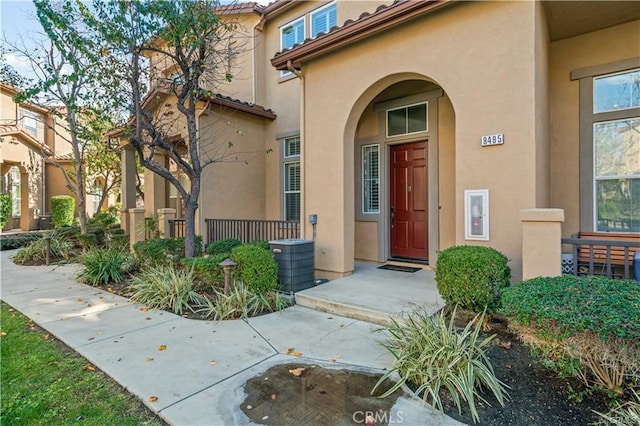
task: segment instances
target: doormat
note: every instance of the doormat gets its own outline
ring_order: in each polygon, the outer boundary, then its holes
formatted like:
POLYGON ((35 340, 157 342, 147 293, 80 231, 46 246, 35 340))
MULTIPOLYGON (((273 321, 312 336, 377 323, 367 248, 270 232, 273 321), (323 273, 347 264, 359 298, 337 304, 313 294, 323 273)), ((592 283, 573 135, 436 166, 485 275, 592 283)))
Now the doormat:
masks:
POLYGON ((403 266, 388 264, 380 266, 377 268, 380 269, 396 271, 404 272, 413 273, 420 270, 422 268, 415 267, 403 266))

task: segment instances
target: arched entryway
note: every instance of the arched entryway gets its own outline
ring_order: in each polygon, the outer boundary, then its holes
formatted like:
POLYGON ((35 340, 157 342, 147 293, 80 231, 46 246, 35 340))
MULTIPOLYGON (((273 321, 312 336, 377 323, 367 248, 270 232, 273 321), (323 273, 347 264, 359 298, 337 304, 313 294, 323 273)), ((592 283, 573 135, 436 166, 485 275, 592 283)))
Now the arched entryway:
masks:
POLYGON ((437 253, 442 248, 455 243, 455 116, 452 103, 443 88, 425 76, 407 73, 389 76, 371 86, 354 105, 345 136, 345 144, 352 144, 354 165, 354 260, 382 261, 395 260, 435 264, 437 253))

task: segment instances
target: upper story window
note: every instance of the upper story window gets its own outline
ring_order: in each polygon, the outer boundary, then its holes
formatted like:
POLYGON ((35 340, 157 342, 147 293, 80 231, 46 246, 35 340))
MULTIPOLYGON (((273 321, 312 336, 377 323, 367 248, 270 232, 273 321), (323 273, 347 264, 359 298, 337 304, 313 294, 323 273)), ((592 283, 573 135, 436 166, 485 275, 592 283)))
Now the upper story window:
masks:
MULTIPOLYGON (((303 42, 305 37, 305 21, 303 17, 282 27, 281 30, 281 50, 288 49, 294 45, 303 42)), ((290 71, 285 70, 281 72, 281 76, 285 76, 291 74, 290 71)))
POLYGON ((334 2, 311 13, 311 37, 316 37, 320 33, 327 33, 333 27, 337 25, 337 4, 334 2))
POLYGON ((427 131, 427 102, 387 110, 387 137, 403 135, 427 131))
POLYGON ((594 78, 594 113, 598 113, 640 107, 640 70, 608 75, 594 78))
POLYGON ((19 108, 19 115, 18 119, 21 126, 24 130, 36 138, 38 137, 38 124, 41 119, 39 114, 32 111, 21 108, 19 108))

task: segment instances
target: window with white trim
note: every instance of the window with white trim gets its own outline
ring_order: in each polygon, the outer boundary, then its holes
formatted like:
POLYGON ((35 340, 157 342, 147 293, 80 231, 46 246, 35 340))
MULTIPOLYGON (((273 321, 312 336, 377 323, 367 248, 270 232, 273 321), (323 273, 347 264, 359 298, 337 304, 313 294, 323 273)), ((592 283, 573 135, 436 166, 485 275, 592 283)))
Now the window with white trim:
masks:
POLYGON ((38 124, 41 119, 39 114, 19 107, 19 122, 21 126, 24 130, 30 134, 35 138, 39 137, 38 136, 38 124))
POLYGON ((11 191, 11 199, 12 217, 20 217, 21 213, 21 174, 19 168, 14 165, 11 169, 10 173, 11 183, 10 181, 11 191))
POLYGON ((581 159, 591 164, 591 168, 581 169, 581 189, 587 203, 581 204, 581 215, 586 212, 586 221, 582 221, 582 227, 591 227, 597 232, 640 233, 640 68, 618 72, 595 75, 584 75, 580 81, 580 90, 586 93, 582 98, 585 104, 581 110, 581 159))
POLYGON ((427 131, 427 102, 405 106, 398 108, 389 109, 386 111, 387 137, 391 137, 427 131))
POLYGON ((312 38, 316 37, 319 33, 328 33, 331 28, 337 25, 337 6, 335 2, 311 12, 311 30, 310 34, 312 38))
POLYGON ((301 199, 301 181, 300 158, 300 137, 296 136, 283 139, 283 204, 284 220, 300 221, 301 199))
POLYGON ((362 212, 365 214, 375 214, 380 213, 380 190, 379 186, 380 180, 380 160, 379 156, 380 144, 362 145, 362 212))
MULTIPOLYGON (((305 19, 306 18, 302 17, 280 28, 281 42, 281 51, 285 49, 289 49, 296 44, 303 42, 305 37, 305 19)), ((286 75, 290 74, 290 71, 281 71, 281 75, 286 75)))

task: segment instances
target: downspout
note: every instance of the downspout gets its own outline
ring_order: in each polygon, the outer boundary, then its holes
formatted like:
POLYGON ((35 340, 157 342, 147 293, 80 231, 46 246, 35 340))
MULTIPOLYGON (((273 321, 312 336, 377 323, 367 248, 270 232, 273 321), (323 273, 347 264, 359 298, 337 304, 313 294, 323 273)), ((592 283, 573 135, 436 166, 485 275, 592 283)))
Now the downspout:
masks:
MULTIPOLYGON (((300 88, 300 133, 301 145, 300 149, 301 169, 301 192, 300 199, 301 207, 300 218, 301 238, 304 239, 307 234, 304 218, 306 217, 306 166, 305 168, 306 162, 305 135, 305 124, 306 120, 305 109, 305 82, 303 74, 301 71, 294 68, 291 59, 287 63, 287 69, 295 75, 301 81, 300 88)), ((314 226, 313 238, 315 241, 315 224, 314 226)))

